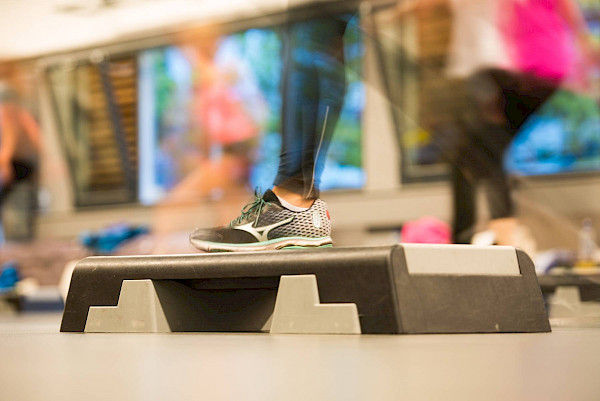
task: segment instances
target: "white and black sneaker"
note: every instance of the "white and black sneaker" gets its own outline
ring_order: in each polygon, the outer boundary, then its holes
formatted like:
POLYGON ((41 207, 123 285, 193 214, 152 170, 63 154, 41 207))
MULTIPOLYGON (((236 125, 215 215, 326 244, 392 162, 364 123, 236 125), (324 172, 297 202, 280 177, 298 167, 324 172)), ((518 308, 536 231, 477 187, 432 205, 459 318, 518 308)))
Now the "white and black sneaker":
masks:
POLYGON ((190 241, 192 245, 201 250, 211 252, 246 251, 255 251, 332 246, 331 231, 331 223, 325 202, 320 199, 316 200, 310 208, 302 211, 292 211, 283 206, 273 191, 269 190, 262 196, 255 194, 255 200, 244 207, 240 216, 225 227, 205 229, 196 229, 190 236, 190 241))

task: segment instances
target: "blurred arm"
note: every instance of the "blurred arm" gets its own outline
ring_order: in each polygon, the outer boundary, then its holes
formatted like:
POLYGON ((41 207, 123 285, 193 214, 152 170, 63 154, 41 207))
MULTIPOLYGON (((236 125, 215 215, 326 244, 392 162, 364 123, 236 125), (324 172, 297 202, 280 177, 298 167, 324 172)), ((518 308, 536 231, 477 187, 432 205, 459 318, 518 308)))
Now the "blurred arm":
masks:
POLYGON ((578 37, 584 36, 588 37, 589 33, 586 22, 582 13, 578 5, 572 0, 559 0, 559 10, 563 17, 571 27, 578 37))
POLYGON ((578 42, 584 54, 588 59, 590 61, 594 60, 595 63, 600 63, 600 49, 595 49, 590 37, 590 33, 586 21, 580 8, 576 2, 572 0, 559 0, 560 13, 576 35, 578 42))
POLYGON ((12 119, 11 106, 4 104, 0 106, 0 185, 4 185, 4 183, 11 181, 13 175, 11 163, 16 147, 16 133, 13 120, 12 119))
POLYGON ((21 125, 24 129, 26 134, 38 153, 40 152, 42 145, 39 125, 31 113, 24 109, 19 109, 18 115, 21 125))

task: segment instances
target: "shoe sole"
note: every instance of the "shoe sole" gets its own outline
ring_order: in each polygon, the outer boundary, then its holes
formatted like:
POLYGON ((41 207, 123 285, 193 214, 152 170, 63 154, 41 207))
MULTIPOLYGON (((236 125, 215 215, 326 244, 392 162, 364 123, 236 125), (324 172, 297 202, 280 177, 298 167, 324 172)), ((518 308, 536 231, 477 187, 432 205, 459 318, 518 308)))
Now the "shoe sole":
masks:
POLYGON ((208 252, 248 252, 287 249, 296 249, 319 248, 332 247, 333 243, 331 237, 315 238, 293 237, 285 237, 268 241, 245 244, 239 244, 219 243, 204 241, 200 241, 190 240, 193 246, 201 250, 208 252))

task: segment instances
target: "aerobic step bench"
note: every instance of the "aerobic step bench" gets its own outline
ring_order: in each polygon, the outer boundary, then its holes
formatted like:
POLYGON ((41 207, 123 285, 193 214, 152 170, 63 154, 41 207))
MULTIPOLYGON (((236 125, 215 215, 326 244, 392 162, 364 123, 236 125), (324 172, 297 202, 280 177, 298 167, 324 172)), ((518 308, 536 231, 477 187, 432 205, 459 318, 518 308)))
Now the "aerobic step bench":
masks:
POLYGON ((62 332, 256 332, 279 333, 372 334, 550 332, 550 327, 533 264, 525 252, 509 247, 482 247, 451 245, 405 245, 335 248, 246 253, 157 256, 92 257, 81 260, 74 270, 61 325, 62 332))

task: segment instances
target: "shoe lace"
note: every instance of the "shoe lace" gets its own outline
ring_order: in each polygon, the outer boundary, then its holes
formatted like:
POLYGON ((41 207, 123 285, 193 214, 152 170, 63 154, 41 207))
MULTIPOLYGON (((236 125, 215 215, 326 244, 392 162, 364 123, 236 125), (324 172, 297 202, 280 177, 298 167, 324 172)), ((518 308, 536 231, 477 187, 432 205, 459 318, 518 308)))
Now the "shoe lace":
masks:
POLYGON ((241 215, 229 223, 229 227, 239 224, 246 219, 251 216, 255 214, 256 218, 254 222, 254 226, 256 226, 262 210, 266 205, 270 204, 270 202, 265 201, 262 196, 259 189, 256 189, 254 193, 254 200, 250 202, 243 207, 241 211, 241 215))

